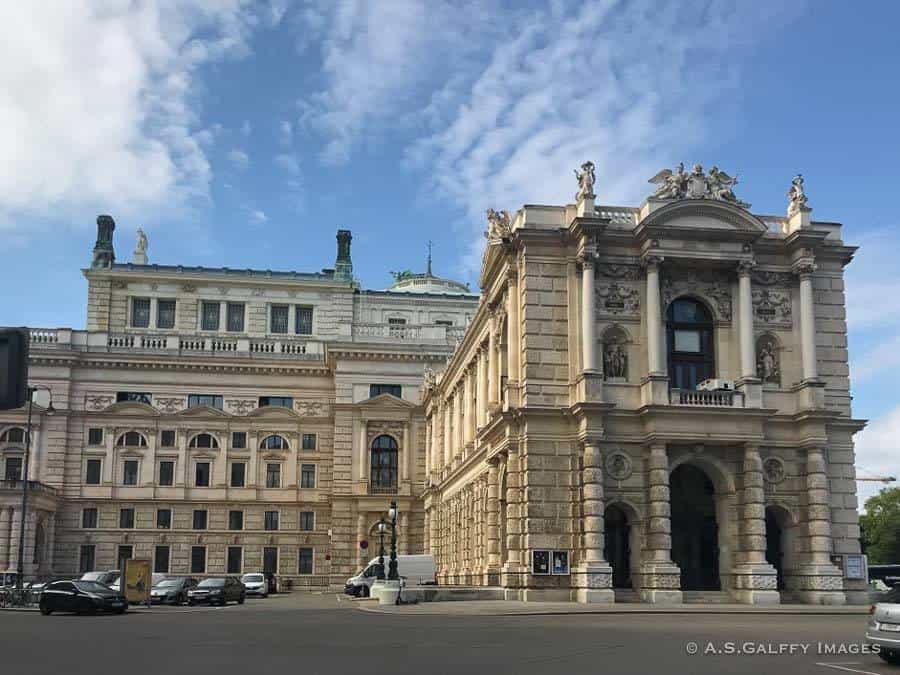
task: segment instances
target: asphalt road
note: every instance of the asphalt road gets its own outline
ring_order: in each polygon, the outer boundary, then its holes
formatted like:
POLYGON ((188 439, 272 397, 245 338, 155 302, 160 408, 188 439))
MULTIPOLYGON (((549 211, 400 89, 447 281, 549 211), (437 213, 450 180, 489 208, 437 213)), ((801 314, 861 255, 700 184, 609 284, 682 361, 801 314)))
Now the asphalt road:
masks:
POLYGON ((336 673, 491 673, 495 675, 566 673, 749 673, 754 675, 788 672, 792 675, 852 673, 900 675, 900 668, 885 665, 876 655, 847 653, 862 644, 864 616, 642 615, 577 615, 498 617, 401 616, 366 613, 332 595, 292 595, 218 608, 158 608, 130 612, 123 616, 81 616, 0 611, 0 674, 30 675, 48 673, 202 675, 248 675, 336 673), (751 651, 755 653, 713 655, 710 650, 751 651), (834 645, 845 653, 821 653, 825 644, 834 645), (688 654, 688 642, 697 642, 699 654, 688 654), (782 650, 780 654, 758 653, 782 650))

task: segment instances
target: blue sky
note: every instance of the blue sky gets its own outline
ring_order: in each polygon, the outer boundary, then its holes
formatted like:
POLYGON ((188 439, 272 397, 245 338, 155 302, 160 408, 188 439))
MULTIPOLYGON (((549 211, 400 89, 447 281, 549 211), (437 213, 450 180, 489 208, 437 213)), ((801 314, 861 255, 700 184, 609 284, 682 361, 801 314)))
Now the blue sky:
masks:
POLYGON ((84 326, 85 285, 79 271, 90 259, 96 213, 115 216, 118 259, 129 260, 138 224, 149 234, 151 262, 318 271, 333 264, 336 228, 352 228, 355 271, 365 287, 384 288, 391 270, 423 267, 427 240, 434 240, 436 272, 475 283, 485 207, 514 209, 523 203, 565 203, 573 192, 572 168, 589 157, 598 165, 598 201, 609 204, 635 204, 650 191, 646 178, 676 162, 714 164, 740 176, 738 194, 760 213, 783 214, 789 179, 802 170, 815 218, 843 222, 846 241, 863 247, 847 273, 855 416, 873 420, 859 439, 860 465, 875 473, 899 473, 900 400, 892 385, 900 375, 900 284, 894 259, 900 238, 894 207, 900 137, 897 127, 898 3, 778 2, 479 2, 452 0, 364 2, 72 0, 66 3, 37 0, 0 7, 0 145, 6 153, 0 172, 0 235, 4 242, 2 324, 84 326))

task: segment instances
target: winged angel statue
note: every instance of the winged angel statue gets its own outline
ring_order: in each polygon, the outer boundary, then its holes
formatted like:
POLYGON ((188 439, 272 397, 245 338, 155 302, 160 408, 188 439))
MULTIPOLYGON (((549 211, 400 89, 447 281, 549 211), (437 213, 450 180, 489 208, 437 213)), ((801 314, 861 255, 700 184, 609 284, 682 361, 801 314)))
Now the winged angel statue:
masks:
POLYGON ((658 186, 655 192, 651 195, 651 199, 710 199, 728 202, 747 209, 750 205, 738 199, 734 193, 733 188, 738 182, 737 177, 732 177, 714 165, 709 171, 708 175, 704 174, 702 166, 698 164, 694 165, 690 173, 686 172, 683 163, 679 163, 674 171, 667 169, 663 169, 647 182, 658 186))
POLYGON ((511 231, 510 220, 510 214, 505 210, 501 210, 499 213, 490 207, 486 212, 488 223, 488 229, 484 234, 489 241, 495 241, 509 236, 511 231))

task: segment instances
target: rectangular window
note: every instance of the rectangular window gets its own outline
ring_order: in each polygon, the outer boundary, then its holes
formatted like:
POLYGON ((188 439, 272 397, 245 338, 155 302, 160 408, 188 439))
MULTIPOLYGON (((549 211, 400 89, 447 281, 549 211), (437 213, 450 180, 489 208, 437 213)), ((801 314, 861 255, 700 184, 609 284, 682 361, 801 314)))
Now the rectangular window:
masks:
POLYGON ((132 486, 137 485, 138 481, 138 470, 139 464, 138 460, 125 460, 123 463, 123 485, 132 486))
POLYGON ((232 432, 232 441, 231 445, 233 449, 245 449, 247 446, 247 436, 246 432, 232 432))
POLYGON ((370 384, 370 398, 383 394, 390 394, 398 398, 402 398, 402 386, 397 384, 370 384))
POLYGON ((210 462, 197 462, 195 466, 195 487, 209 487, 210 483, 210 462))
POLYGON ((175 430, 162 430, 161 432, 160 439, 161 447, 175 447, 176 438, 176 434, 175 430))
POLYGON ((307 451, 316 450, 317 446, 317 434, 311 433, 302 434, 302 449, 307 451))
POLYGON ((103 428, 89 428, 88 433, 88 445, 93 446, 99 446, 103 444, 104 432, 103 428))
POLYGON ((242 303, 227 303, 227 332, 244 332, 244 321, 245 305, 242 303))
POLYGON ((190 394, 188 397, 188 408, 203 406, 207 406, 221 410, 223 409, 223 397, 220 395, 206 395, 190 394))
POLYGON ((243 518, 244 516, 243 511, 237 510, 230 510, 229 513, 229 520, 228 518, 229 526, 229 530, 243 530, 243 518))
POLYGON ((171 509, 165 508, 157 509, 157 529, 171 529, 172 517, 172 513, 171 509))
POLYGON ((79 573, 94 571, 95 565, 95 545, 92 544, 80 545, 79 562, 79 573))
POLYGON ((311 511, 304 511, 300 513, 300 531, 313 531, 315 527, 315 513, 311 511))
POLYGON ((193 511, 192 526, 194 530, 207 530, 208 512, 204 509, 198 509, 193 511))
POLYGON ((313 331, 313 307, 307 307, 297 306, 295 309, 295 334, 302 335, 311 335, 313 331))
POLYGON ((266 470, 266 488, 277 488, 281 487, 281 463, 267 463, 266 470))
POLYGON ((82 515, 82 528, 87 529, 92 529, 97 527, 98 519, 98 511, 96 507, 83 508, 82 515))
POLYGON ((401 339, 407 337, 407 321, 403 318, 388 318, 389 330, 389 336, 401 339))
POLYGON ((674 330, 674 350, 677 352, 700 353, 701 349, 700 332, 695 330, 674 330))
POLYGON ((165 574, 169 573, 170 547, 165 545, 155 546, 154 557, 154 573, 161 573, 165 574))
POLYGON ((191 573, 198 574, 202 574, 206 572, 206 550, 205 546, 191 546, 191 573))
POLYGON ((316 488, 316 466, 313 464, 301 464, 301 488, 316 488))
POLYGON ((135 328, 148 328, 150 324, 150 312, 151 302, 149 298, 132 298, 132 308, 131 325, 135 328))
POLYGON ((242 570, 242 548, 239 546, 229 546, 227 552, 227 573, 232 574, 240 574, 242 570))
POLYGON ((288 319, 289 309, 287 305, 272 305, 270 311, 271 311, 270 322, 270 332, 273 333, 286 334, 288 331, 288 319))
POLYGON ((159 486, 172 486, 174 482, 174 472, 175 462, 172 460, 162 460, 159 464, 159 486))
POLYGON ((201 329, 205 331, 218 331, 220 323, 220 304, 217 302, 202 302, 201 319, 201 329))
POLYGON ((156 324, 158 329, 172 329, 175 327, 176 305, 176 300, 157 300, 157 322, 156 324))
POLYGON ((135 522, 135 515, 134 508, 122 508, 120 511, 119 527, 123 529, 133 529, 135 522))
POLYGON ((133 402, 144 403, 148 405, 152 405, 152 396, 150 393, 142 392, 135 392, 122 391, 117 392, 116 399, 117 402, 133 402))
POLYGON ((293 397, 265 396, 263 397, 259 397, 259 407, 264 407, 268 406, 275 407, 282 407, 290 409, 293 408, 293 397))
POLYGON ((101 481, 101 459, 88 459, 86 462, 85 483, 89 485, 99 485, 101 481))
POLYGON ((243 462, 234 462, 231 466, 230 487, 245 487, 246 471, 246 464, 243 462))
POLYGON ((119 570, 125 570, 125 561, 133 558, 133 546, 129 545, 119 545, 117 551, 117 566, 119 570))
POLYGON ((279 511, 266 511, 264 515, 264 529, 267 531, 277 531, 279 528, 279 511))
POLYGON ((313 574, 313 548, 300 548, 298 556, 298 574, 313 574))
POLYGON ((7 457, 5 461, 5 469, 4 476, 6 481, 20 481, 22 476, 23 457, 7 457))
POLYGON ((448 327, 452 327, 453 325, 453 321, 449 320, 436 320, 434 325, 448 327))

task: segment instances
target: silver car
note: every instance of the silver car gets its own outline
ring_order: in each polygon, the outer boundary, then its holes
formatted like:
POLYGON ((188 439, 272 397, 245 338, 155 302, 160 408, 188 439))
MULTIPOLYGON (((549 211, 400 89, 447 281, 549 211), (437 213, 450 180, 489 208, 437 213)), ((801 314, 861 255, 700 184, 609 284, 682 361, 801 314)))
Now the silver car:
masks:
POLYGON ((261 573, 247 573, 240 578, 245 587, 247 596, 251 596, 268 597, 268 584, 265 576, 261 573))
POLYGON ((874 604, 870 614, 870 619, 866 632, 866 639, 869 644, 879 646, 879 655, 884 661, 896 665, 900 665, 900 586, 896 586, 874 604))

